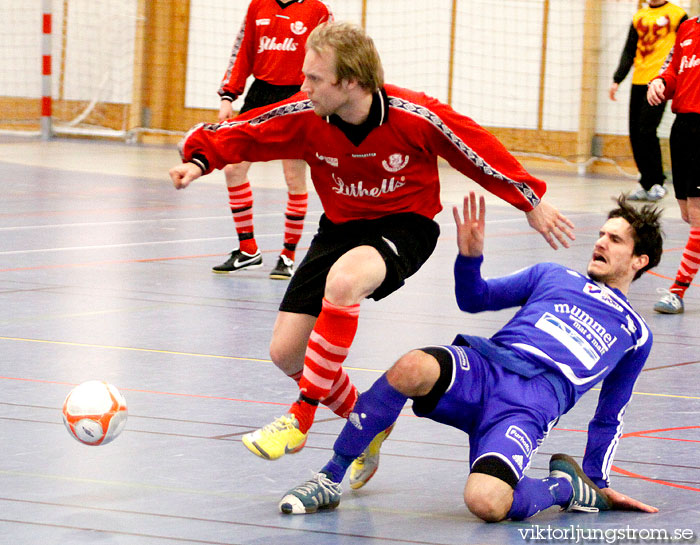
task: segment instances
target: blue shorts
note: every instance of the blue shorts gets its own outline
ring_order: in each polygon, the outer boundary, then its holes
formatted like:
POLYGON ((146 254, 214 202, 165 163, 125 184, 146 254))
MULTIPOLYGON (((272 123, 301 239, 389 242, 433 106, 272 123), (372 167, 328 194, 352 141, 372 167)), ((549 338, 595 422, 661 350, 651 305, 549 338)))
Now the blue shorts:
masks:
MULTIPOLYGON (((422 397, 414 400, 413 410, 415 414, 462 430, 468 434, 470 439, 470 468, 481 458, 488 456, 496 456, 512 469, 518 480, 522 477, 538 447, 559 419, 559 403, 553 387, 546 379, 539 377, 527 378, 491 363, 469 346, 449 346, 429 347, 432 354, 438 349, 448 353, 452 362, 452 372, 446 390, 436 403, 422 403, 422 397)), ((444 375, 446 366, 441 366, 444 375)))

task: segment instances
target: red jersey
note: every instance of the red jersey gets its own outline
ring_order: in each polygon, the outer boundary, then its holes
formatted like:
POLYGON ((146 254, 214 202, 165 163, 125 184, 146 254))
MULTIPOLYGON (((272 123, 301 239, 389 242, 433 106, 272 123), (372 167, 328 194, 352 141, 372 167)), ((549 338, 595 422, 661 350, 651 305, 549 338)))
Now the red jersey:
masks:
POLYGON ((700 17, 694 17, 681 24, 678 31, 674 47, 671 54, 671 61, 659 77, 665 81, 665 98, 668 100, 672 99, 672 112, 677 113, 700 113, 700 17))
POLYGON ((538 204, 546 189, 546 183, 530 175, 493 135, 469 118, 458 113, 449 106, 423 94, 390 85, 374 94, 369 119, 361 126, 346 125, 337 116, 319 117, 304 93, 299 93, 280 103, 252 110, 237 118, 220 124, 199 124, 187 134, 179 146, 183 161, 196 163, 207 173, 231 163, 268 161, 275 159, 303 159, 309 164, 312 181, 322 203, 325 214, 334 224, 359 219, 372 219, 395 213, 416 213, 432 219, 441 210, 438 157, 446 159, 451 166, 519 209, 529 211, 538 204))
POLYGON ((330 9, 321 0, 295 0, 286 4, 273 0, 252 0, 248 8, 246 16, 234 44, 228 66, 218 91, 219 96, 233 101, 243 93, 248 76, 252 75, 256 78, 274 85, 299 85, 303 83, 302 67, 305 54, 305 46, 309 33, 320 24, 333 19, 330 9))

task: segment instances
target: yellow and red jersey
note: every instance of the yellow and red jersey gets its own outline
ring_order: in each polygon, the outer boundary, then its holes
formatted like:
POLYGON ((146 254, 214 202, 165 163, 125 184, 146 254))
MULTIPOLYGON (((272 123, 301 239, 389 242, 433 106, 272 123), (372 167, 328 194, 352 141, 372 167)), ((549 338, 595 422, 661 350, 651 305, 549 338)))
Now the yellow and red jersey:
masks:
POLYGON ((246 16, 234 44, 226 71, 217 94, 223 98, 234 100, 243 93, 247 78, 251 75, 258 79, 274 85, 301 85, 303 81, 302 68, 305 52, 305 46, 309 33, 319 24, 334 19, 328 5, 319 0, 295 0, 286 4, 276 0, 252 0, 248 8, 246 16))
POLYGON ((662 5, 654 7, 644 6, 634 15, 625 46, 622 53, 618 67, 613 77, 614 82, 621 83, 634 65, 632 85, 646 85, 659 74, 666 58, 673 45, 679 25, 688 18, 684 10, 672 3, 667 2, 662 5))
POLYGON ((636 51, 634 62, 633 84, 645 84, 658 75, 665 60, 674 43, 677 30, 686 13, 682 8, 668 2, 658 7, 643 7, 633 17, 633 24, 638 36, 636 51))

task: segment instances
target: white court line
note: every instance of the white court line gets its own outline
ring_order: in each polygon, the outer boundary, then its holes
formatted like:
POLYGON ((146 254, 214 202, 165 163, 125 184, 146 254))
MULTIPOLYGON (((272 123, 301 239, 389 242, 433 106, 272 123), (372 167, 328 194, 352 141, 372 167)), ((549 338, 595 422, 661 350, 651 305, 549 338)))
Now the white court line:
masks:
MULTIPOLYGON (((185 239, 162 241, 154 241, 104 245, 82 246, 67 247, 24 250, 0 251, 0 255, 13 255, 28 254, 42 252, 52 252, 86 250, 95 250, 121 248, 141 246, 172 244, 195 242, 202 242, 224 240, 231 240, 234 235, 223 237, 214 237, 185 239)), ((492 220, 487 220, 486 224, 499 224, 519 222, 523 221, 523 218, 508 218, 510 219, 492 220)), ((282 233, 274 233, 270 234, 256 234, 256 239, 262 238, 279 237, 282 233)), ((137 223, 157 221, 167 221, 165 220, 136 220, 132 222, 123 222, 126 223, 137 223)), ((316 233, 316 230, 312 231, 304 231, 302 235, 312 235, 316 233)), ((442 227, 455 224, 450 222, 438 224, 442 227)), ((107 225, 98 223, 96 224, 77 224, 80 225, 107 225)), ((190 218, 194 220, 202 218, 190 218)), ((121 222, 111 222, 114 223, 123 223, 121 222)))
MULTIPOLYGON (((28 254, 42 252, 54 252, 84 250, 96 250, 142 246, 172 244, 186 243, 193 242, 202 242, 222 240, 232 240, 233 236, 185 239, 162 241, 154 241, 104 245, 82 246, 53 248, 26 250, 0 251, 0 255, 11 255, 28 254)), ((282 233, 274 233, 272 234, 264 234, 256 235, 256 239, 275 237, 280 237, 282 233)), ((305 232, 302 234, 314 234, 315 232, 305 232)))
MULTIPOLYGON (((199 221, 203 220, 207 221, 214 220, 227 220, 231 221, 232 215, 228 215, 201 217, 171 218, 114 221, 102 222, 69 223, 14 226, 0 227, 0 231, 15 231, 41 229, 48 229, 82 227, 109 226, 118 225, 132 225, 152 223, 177 222, 184 221, 199 221)), ((285 214, 281 213, 259 213, 254 215, 255 218, 266 217, 276 217, 285 214)), ((320 216, 322 212, 307 212, 307 216, 320 216)))
MULTIPOLYGON (((15 231, 44 229, 105 226, 124 225, 133 225, 155 223, 197 221, 231 220, 231 215, 221 215, 219 216, 189 217, 177 218, 167 218, 136 220, 130 220, 99 222, 67 223, 0 227, 0 231, 15 231)), ((521 217, 498 220, 487 220, 486 224, 507 223, 518 222, 524 219, 521 217)), ((277 217, 282 213, 257 213, 253 216, 257 218, 264 217, 277 217)), ((307 217, 313 216, 320 217, 323 212, 319 211, 311 211, 306 214, 307 217)), ((588 213, 584 214, 570 214, 571 217, 585 217, 599 214, 588 213)), ((440 226, 454 225, 454 221, 449 221, 444 223, 439 223, 440 226)))

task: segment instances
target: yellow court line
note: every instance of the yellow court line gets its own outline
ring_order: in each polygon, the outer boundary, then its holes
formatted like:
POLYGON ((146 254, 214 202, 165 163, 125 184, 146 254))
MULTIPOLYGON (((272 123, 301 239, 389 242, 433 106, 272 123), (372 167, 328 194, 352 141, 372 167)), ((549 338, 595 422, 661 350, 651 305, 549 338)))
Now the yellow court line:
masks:
MULTIPOLYGON (((257 362, 262 363, 273 363, 268 359, 264 359, 193 353, 174 351, 153 349, 102 345, 95 344, 48 340, 23 338, 0 336, 0 340, 54 344, 58 345, 105 349, 166 354, 195 357, 257 362)), ((632 394, 637 395, 695 400, 700 400, 699 396, 690 396, 641 392, 635 392, 632 394)), ((349 370, 380 373, 384 373, 384 370, 344 366, 345 369, 349 370)), ((600 391, 600 388, 592 388, 593 391, 600 391)))
POLYGON ((40 343, 53 344, 67 346, 120 350, 140 352, 168 354, 174 355, 223 359, 231 360, 248 361, 267 363, 273 363, 268 359, 262 359, 206 354, 193 353, 154 349, 114 346, 72 342, 22 338, 0 336, 0 340, 40 343))

